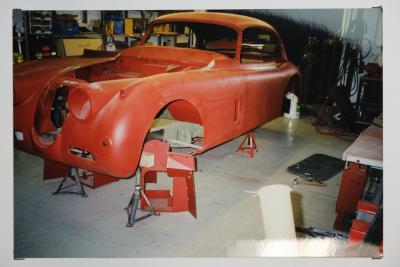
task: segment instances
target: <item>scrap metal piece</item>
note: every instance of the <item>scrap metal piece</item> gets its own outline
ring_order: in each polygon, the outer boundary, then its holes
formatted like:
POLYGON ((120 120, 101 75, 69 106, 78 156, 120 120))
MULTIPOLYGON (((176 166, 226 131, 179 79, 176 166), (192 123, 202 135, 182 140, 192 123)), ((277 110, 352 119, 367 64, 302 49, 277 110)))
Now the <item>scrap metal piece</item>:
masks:
MULTIPOLYGON (((196 204, 195 188, 193 172, 194 172, 196 168, 194 155, 169 152, 170 147, 168 143, 157 140, 150 140, 145 145, 143 151, 154 155, 154 164, 150 167, 143 167, 141 175, 141 183, 143 186, 143 191, 156 211, 161 212, 177 212, 188 211, 195 217, 197 217, 196 204), (172 190, 166 189, 146 189, 148 183, 157 183, 157 173, 163 172, 173 179, 172 190)), ((149 206, 142 197, 141 205, 141 209, 145 209, 149 206)))
POLYGON ((293 180, 293 184, 296 185, 303 185, 320 186, 326 186, 328 185, 324 182, 316 178, 307 177, 301 176, 299 176, 293 180))
POLYGON ((327 230, 314 227, 307 227, 309 228, 301 227, 296 227, 296 232, 303 233, 308 235, 312 237, 326 237, 342 239, 348 240, 349 234, 345 232, 333 230, 327 230))

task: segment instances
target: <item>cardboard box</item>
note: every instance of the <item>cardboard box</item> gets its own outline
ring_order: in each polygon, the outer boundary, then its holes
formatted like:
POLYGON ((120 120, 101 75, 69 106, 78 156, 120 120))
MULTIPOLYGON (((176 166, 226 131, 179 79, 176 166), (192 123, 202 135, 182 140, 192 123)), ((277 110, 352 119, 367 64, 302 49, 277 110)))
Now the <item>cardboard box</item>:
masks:
POLYGON ((129 18, 124 20, 125 32, 124 30, 125 35, 129 35, 129 36, 133 35, 134 23, 133 25, 134 20, 129 18))
POLYGON ((83 55, 84 49, 100 50, 102 49, 102 45, 103 43, 101 38, 88 38, 84 39, 60 39, 59 49, 59 53, 61 57, 68 56, 78 56, 83 55))

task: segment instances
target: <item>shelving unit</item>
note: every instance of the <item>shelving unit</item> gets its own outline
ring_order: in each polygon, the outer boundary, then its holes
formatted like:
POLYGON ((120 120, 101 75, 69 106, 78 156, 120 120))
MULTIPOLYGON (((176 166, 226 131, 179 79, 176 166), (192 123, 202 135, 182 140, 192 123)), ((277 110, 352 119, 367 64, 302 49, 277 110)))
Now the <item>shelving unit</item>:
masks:
POLYGON ((51 11, 28 11, 29 25, 29 33, 31 34, 46 35, 51 35, 53 34, 52 29, 53 31, 53 12, 51 11))
MULTIPOLYGON (((141 33, 136 31, 135 33, 136 24, 133 20, 137 20, 139 18, 133 18, 129 16, 129 11, 101 11, 101 15, 103 27, 103 39, 105 46, 105 50, 109 50, 113 48, 114 44, 123 42, 128 47, 132 46, 137 40, 141 38, 141 33), (127 32, 127 27, 126 23, 130 19, 132 20, 130 23, 132 28, 127 32), (116 22, 120 26, 122 22, 122 26, 124 33, 119 33, 122 27, 115 27, 116 22), (119 28, 119 32, 115 33, 115 28, 119 28)), ((142 17, 141 20, 140 25, 142 25, 143 19, 142 17)), ((138 28, 142 31, 144 30, 141 27, 138 28)))
MULTIPOLYGON (((23 21, 19 22, 23 25, 23 32, 13 37, 15 41, 14 51, 18 52, 21 45, 17 42, 23 43, 22 48, 25 61, 26 60, 40 59, 46 57, 62 56, 60 48, 60 39, 99 38, 103 39, 103 50, 113 50, 115 42, 119 48, 129 47, 135 44, 142 36, 138 29, 143 30, 143 25, 149 22, 148 13, 144 14, 134 11, 121 11, 121 16, 115 19, 122 21, 122 33, 118 33, 114 34, 114 29, 112 29, 111 34, 106 32, 106 22, 113 18, 109 15, 111 11, 86 11, 66 13, 61 13, 54 11, 47 11, 22 11, 23 21), (79 33, 66 36, 54 33, 57 25, 57 19, 61 14, 69 14, 78 16, 76 19, 79 24, 79 33), (127 26, 132 25, 132 30, 126 31, 125 27, 126 19, 132 19, 127 26), (90 30, 88 31, 82 31, 83 26, 90 30), (92 31, 92 27, 96 30, 97 32, 92 31), (94 22, 98 23, 94 28, 94 22)), ((119 22, 120 29, 121 31, 121 22, 119 22)))

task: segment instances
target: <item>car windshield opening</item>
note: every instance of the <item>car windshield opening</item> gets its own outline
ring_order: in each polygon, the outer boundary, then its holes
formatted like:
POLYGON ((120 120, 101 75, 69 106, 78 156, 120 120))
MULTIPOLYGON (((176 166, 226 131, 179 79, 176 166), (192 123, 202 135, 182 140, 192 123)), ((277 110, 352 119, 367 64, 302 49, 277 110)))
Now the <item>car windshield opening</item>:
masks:
POLYGON ((226 26, 218 25, 208 23, 190 22, 169 22, 167 23, 159 23, 154 25, 149 36, 145 42, 145 45, 163 46, 167 46, 187 48, 198 49, 212 51, 223 54, 231 58, 235 58, 235 54, 237 37, 236 31, 226 26))

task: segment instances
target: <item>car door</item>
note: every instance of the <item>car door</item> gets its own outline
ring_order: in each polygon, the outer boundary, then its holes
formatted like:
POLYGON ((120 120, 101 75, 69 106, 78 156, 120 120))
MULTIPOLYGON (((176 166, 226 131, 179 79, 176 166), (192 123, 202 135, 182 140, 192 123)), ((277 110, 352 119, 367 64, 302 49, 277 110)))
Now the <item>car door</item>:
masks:
POLYGON ((282 49, 280 41, 277 35, 269 29, 265 28, 250 27, 243 30, 240 59, 241 68, 246 72, 246 90, 245 103, 244 126, 247 129, 252 129, 280 115, 283 100, 285 76, 281 71, 282 67, 286 64, 282 61, 282 49))

